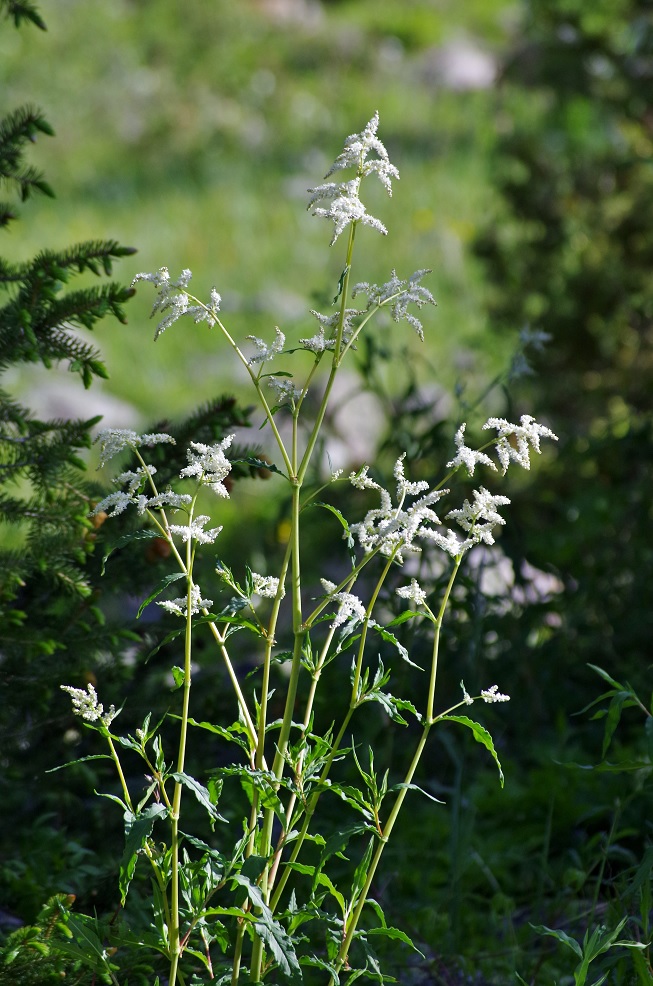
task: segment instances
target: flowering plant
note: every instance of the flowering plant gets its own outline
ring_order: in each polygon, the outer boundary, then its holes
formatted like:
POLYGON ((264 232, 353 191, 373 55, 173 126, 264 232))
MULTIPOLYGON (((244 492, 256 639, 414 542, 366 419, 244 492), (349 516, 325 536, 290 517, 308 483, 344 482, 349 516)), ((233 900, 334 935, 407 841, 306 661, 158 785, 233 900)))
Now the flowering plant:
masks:
MULTIPOLYGON (((554 433, 525 414, 518 425, 493 417, 483 426, 494 434, 479 450, 466 446, 464 423, 455 436, 456 451, 440 482, 410 481, 405 454, 396 459, 392 492, 371 476, 368 465, 350 474, 349 484, 372 501, 362 519, 351 524, 335 506, 316 499, 333 484, 346 482, 339 470, 317 489, 308 481, 336 375, 367 324, 383 307, 424 336, 416 311, 435 300, 421 282, 426 269, 401 280, 394 270, 385 285, 350 284, 355 236, 361 224, 386 235, 386 227, 368 213, 359 196, 363 180, 376 175, 388 193, 399 176, 377 134, 377 114, 361 132, 349 137, 326 178, 342 170, 354 176, 310 189, 312 214, 334 222, 332 244, 347 230, 348 240, 333 315, 316 313, 318 332, 289 349, 279 327, 271 342, 249 336, 243 349, 223 322, 217 290, 205 302, 189 293, 190 270, 173 281, 167 268, 134 278, 155 286, 156 337, 184 316, 218 330, 247 372, 275 444, 277 462, 269 464, 290 490, 289 535, 281 565, 275 574, 231 570, 220 561, 214 568, 229 598, 218 604, 206 597, 196 575, 196 553, 217 541, 222 528, 201 512, 210 492, 222 500, 229 496, 231 434, 211 446, 192 441, 180 476, 181 490, 159 487, 146 449, 173 441, 169 435, 110 429, 99 436, 102 464, 128 449, 138 466, 116 476, 116 489, 95 506, 95 513, 111 516, 133 509, 147 525, 138 535, 164 539, 177 568, 146 598, 179 619, 184 659, 171 672, 181 693, 175 761, 166 761, 160 729, 148 715, 133 736, 114 733, 115 707, 105 712, 92 685, 86 691, 66 686, 78 715, 105 738, 120 781, 126 840, 119 880, 123 905, 140 859, 150 868, 153 882, 152 927, 138 942, 156 954, 169 986, 215 981, 222 983, 299 983, 309 968, 327 984, 350 982, 362 975, 383 982, 372 942, 382 936, 411 944, 404 932, 387 926, 379 905, 369 897, 374 878, 407 795, 418 788, 413 779, 434 726, 446 721, 465 726, 490 753, 504 779, 491 736, 482 725, 458 711, 480 700, 489 704, 509 701, 493 683, 472 697, 461 681, 462 698, 448 709, 437 709, 438 654, 447 605, 464 556, 478 544, 491 545, 509 499, 480 486, 468 500, 441 513, 448 483, 460 469, 472 477, 479 466, 497 471, 493 449, 504 474, 513 461, 529 469, 529 454, 554 433), (303 582, 302 557, 303 509, 318 502, 338 518, 347 547, 337 582, 323 577, 317 598, 303 582), (206 629, 211 634, 234 691, 234 723, 199 722, 191 716, 194 639, 206 629), (400 783, 375 770, 373 749, 362 755, 353 731, 370 702, 379 704, 388 720, 404 728, 412 720, 417 737, 400 783), (392 629, 409 619, 423 623, 432 636, 422 704, 390 693, 391 667, 370 655, 371 641, 415 665, 392 629), (410 558, 426 549, 444 552, 448 576, 440 594, 409 573, 395 593, 407 606, 397 619, 383 622, 382 593, 410 558), (348 649, 352 652, 348 700, 343 720, 317 727, 316 694, 332 663, 348 649), (186 771, 188 735, 198 728, 236 749, 235 760, 222 766, 207 765, 210 780, 204 784, 186 771), (239 630, 249 634, 261 677, 257 694, 246 694, 233 657, 239 630), (221 806, 225 780, 236 777, 243 789, 242 832, 228 839, 221 810, 233 818, 233 805, 221 806), (327 839, 319 818, 324 799, 336 798, 354 813, 327 839), (206 813, 209 832, 190 835, 182 825, 182 805, 191 793, 206 813), (137 793, 123 770, 118 749, 140 758, 146 769, 146 787, 137 793), (348 885, 337 886, 330 864, 346 850, 360 858, 348 885), (303 378, 267 365, 303 354, 310 364, 303 378), (355 785, 344 781, 337 765, 350 759, 360 779, 355 785), (302 432, 308 391, 318 391, 317 410, 302 432), (284 688, 280 716, 271 714, 272 685, 284 688), (178 598, 159 599, 174 581, 183 589, 178 598), (349 308, 350 297, 366 296, 366 307, 349 308), (289 439, 277 422, 282 413, 289 417, 289 439), (278 640, 288 627, 290 647, 284 651, 278 640)), ((116 984, 120 958, 135 937, 111 930, 115 956, 99 946, 92 952, 96 970, 116 984)))

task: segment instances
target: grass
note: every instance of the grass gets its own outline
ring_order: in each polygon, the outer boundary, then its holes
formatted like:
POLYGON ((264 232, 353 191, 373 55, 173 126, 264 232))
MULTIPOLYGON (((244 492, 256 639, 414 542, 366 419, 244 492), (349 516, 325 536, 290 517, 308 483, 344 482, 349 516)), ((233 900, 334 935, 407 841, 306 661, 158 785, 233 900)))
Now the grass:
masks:
MULTIPOLYGON (((269 335, 278 323, 291 339, 313 329, 307 311, 331 297, 343 263, 340 249, 328 250, 329 227, 305 214, 306 188, 319 181, 341 146, 343 135, 359 128, 378 108, 382 135, 403 176, 391 202, 380 196, 368 208, 389 225, 389 241, 368 230, 360 237, 358 277, 384 281, 393 265, 404 276, 425 265, 435 269, 429 284, 440 305, 427 324, 427 375, 450 389, 464 366, 484 378, 502 363, 511 344, 489 339, 483 307, 483 283, 465 248, 493 200, 484 153, 492 139, 492 92, 452 92, 435 86, 429 71, 434 46, 465 32, 494 49, 502 44, 509 10, 504 2, 430 6, 424 3, 324 3, 319 20, 276 20, 264 14, 266 4, 221 2, 183 11, 177 4, 159 4, 156 18, 136 3, 72 3, 65 20, 56 2, 40 4, 49 32, 3 30, 0 40, 0 78, 7 107, 31 100, 44 108, 58 135, 37 145, 33 157, 55 188, 58 199, 30 202, 10 235, 12 257, 24 258, 41 248, 102 236, 138 247, 139 254, 120 265, 118 277, 127 281, 140 270, 192 268, 199 294, 217 286, 235 334, 269 335)), ((148 318, 151 299, 145 287, 130 307, 130 325, 102 325, 97 338, 112 373, 107 392, 130 404, 146 419, 180 411, 225 387, 238 388, 238 379, 201 329, 195 339, 171 333, 152 348, 148 318)), ((35 379, 27 373, 21 387, 35 379)))

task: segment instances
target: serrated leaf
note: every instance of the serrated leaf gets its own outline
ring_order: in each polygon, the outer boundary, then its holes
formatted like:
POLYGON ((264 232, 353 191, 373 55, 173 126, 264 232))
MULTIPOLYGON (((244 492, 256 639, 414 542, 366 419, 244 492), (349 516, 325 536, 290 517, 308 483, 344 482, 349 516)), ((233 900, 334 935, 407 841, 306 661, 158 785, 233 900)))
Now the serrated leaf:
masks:
MULTIPOLYGON (((219 736, 229 742, 233 742, 237 744, 249 754, 249 746, 245 739, 236 734, 240 733, 244 736, 248 736, 248 729, 241 723, 235 723, 231 726, 227 728, 223 727, 204 721, 199 722, 194 719, 189 717, 187 721, 189 725, 206 730, 219 736)), ((180 718, 179 716, 171 715, 171 718, 180 718)))
POLYGON ((499 771, 501 788, 504 786, 504 777, 500 762, 494 746, 492 738, 488 731, 478 723, 465 716, 447 715, 443 715, 436 721, 450 721, 457 722, 465 726, 471 730, 475 739, 489 751, 493 758, 499 771))
POLYGON ((613 678, 604 670, 598 666, 588 663, 588 667, 595 671, 604 680, 614 688, 619 691, 624 690, 624 686, 613 678))
POLYGON ((332 513, 339 521, 345 533, 346 542, 352 566, 355 564, 355 542, 350 530, 349 524, 341 511, 331 504, 321 501, 314 501, 309 505, 322 508, 332 513))
POLYGON ((391 788, 392 791, 401 789, 414 790, 436 803, 439 804, 443 804, 447 803, 430 794, 419 786, 413 783, 398 783, 391 788))
POLYGON ((604 758, 610 745, 614 733, 620 720, 623 706, 626 701, 632 697, 628 691, 618 691, 612 698, 607 713, 607 719, 605 727, 602 748, 602 758, 604 758))
POLYGON ((141 852, 151 834, 155 821, 159 818, 167 814, 168 809, 162 804, 156 803, 149 806, 138 815, 128 810, 124 812, 125 826, 125 847, 120 867, 119 885, 122 905, 124 906, 130 884, 134 874, 138 854, 141 852))
POLYGON ((113 553, 125 545, 133 541, 153 539, 160 536, 159 532, 149 529, 140 529, 140 530, 123 535, 116 541, 102 558, 101 575, 104 576, 105 572, 106 562, 113 553))
MULTIPOLYGON (((242 458, 230 460, 232 464, 245 464, 253 467, 257 469, 262 469, 285 476, 285 473, 276 466, 273 462, 253 456, 242 458)), ((270 375, 279 376, 292 376, 292 374, 279 372, 270 375)))
POLYGON ((386 937, 391 939, 400 941, 407 945, 413 950, 423 957, 423 953, 418 949, 408 935, 394 927, 383 926, 375 928, 366 929, 365 935, 369 936, 386 937))
POLYGON ((284 978, 289 984, 300 983, 302 979, 301 968, 291 939, 287 934, 282 926, 272 918, 268 911, 264 918, 255 918, 254 927, 256 932, 274 958, 284 978))
POLYGON ((653 766, 653 717, 647 715, 645 722, 644 730, 648 756, 653 766))
POLYGON ((208 814, 211 821, 212 830, 216 821, 227 821, 218 812, 216 807, 211 798, 208 790, 190 775, 183 772, 174 772, 169 775, 172 779, 181 784, 193 793, 200 804, 204 807, 208 814))
POLYGON ((141 604, 137 613, 137 619, 140 617, 144 609, 166 589, 172 583, 181 579, 186 579, 186 575, 182 572, 170 574, 164 577, 150 594, 141 604))
POLYGON ((411 619, 423 614, 410 610, 405 610, 386 625, 386 629, 401 625, 411 619))
POLYGON ((173 666, 171 671, 175 685, 175 689, 178 689, 183 686, 185 679, 185 673, 183 669, 177 666, 173 666))
POLYGON ((351 894, 352 898, 352 902, 357 902, 366 883, 376 837, 372 836, 369 841, 368 845, 355 871, 352 883, 352 889, 351 894))
POLYGON ((75 765, 81 763, 92 760, 107 759, 112 760, 113 758, 108 754, 100 754, 96 755, 89 755, 46 770, 45 773, 52 773, 75 765))
POLYGON ((542 935, 547 935, 553 937, 569 948, 582 960, 582 949, 578 942, 564 932, 541 925, 535 925, 531 924, 531 927, 538 933, 542 935))

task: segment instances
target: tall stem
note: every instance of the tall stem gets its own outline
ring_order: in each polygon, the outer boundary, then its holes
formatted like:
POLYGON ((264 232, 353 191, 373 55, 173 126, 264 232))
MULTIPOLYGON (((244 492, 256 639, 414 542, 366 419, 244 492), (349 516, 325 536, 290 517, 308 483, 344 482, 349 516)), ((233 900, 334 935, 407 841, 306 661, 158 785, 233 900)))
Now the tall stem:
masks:
MULTIPOLYGON (((171 966, 168 986, 175 986, 181 950, 179 904, 180 883, 179 866, 179 822, 181 806, 182 788, 181 780, 177 779, 175 783, 171 816, 171 925, 170 934, 171 966)), ((186 545, 186 556, 185 567, 187 574, 186 623, 184 642, 184 672, 182 706, 177 762, 177 774, 184 772, 190 704, 192 649, 193 583, 192 578, 193 557, 192 540, 189 535, 186 545)), ((195 504, 195 498, 189 512, 189 527, 191 526, 195 504)))

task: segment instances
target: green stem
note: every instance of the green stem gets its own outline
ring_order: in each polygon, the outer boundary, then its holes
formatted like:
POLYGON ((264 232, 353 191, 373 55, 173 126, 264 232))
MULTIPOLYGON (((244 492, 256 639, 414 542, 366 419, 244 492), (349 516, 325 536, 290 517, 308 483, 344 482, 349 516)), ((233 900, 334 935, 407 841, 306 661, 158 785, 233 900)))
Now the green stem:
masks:
MULTIPOLYGON (((168 986, 175 986, 181 950, 179 904, 180 889, 179 856, 180 843, 179 830, 182 790, 181 780, 175 782, 171 816, 171 918, 172 922, 170 932, 171 966, 168 986)), ((190 704, 191 672, 192 662, 192 631, 193 587, 192 572, 193 558, 192 539, 189 537, 186 543, 186 560, 185 565, 187 573, 186 624, 184 643, 184 675, 181 719, 177 763, 177 774, 184 772, 190 704)), ((189 526, 191 526, 197 493, 189 510, 189 526)))
MULTIPOLYGON (((407 785, 411 783, 425 747, 432 724, 427 721, 424 726, 423 732, 404 780, 404 784, 399 793, 384 828, 383 835, 379 840, 377 847, 369 866, 365 882, 349 922, 346 934, 339 951, 334 965, 337 972, 341 970, 347 959, 349 949, 378 866, 404 801, 408 789, 407 785)), ((334 986, 335 981, 332 976, 330 980, 330 986, 334 986)))
POLYGON ((436 683, 438 663, 439 647, 442 623, 452 588, 462 560, 462 556, 457 556, 447 586, 445 590, 437 616, 435 620, 435 630, 432 655, 432 660, 427 704, 426 719, 427 723, 432 724, 433 720, 436 683))

